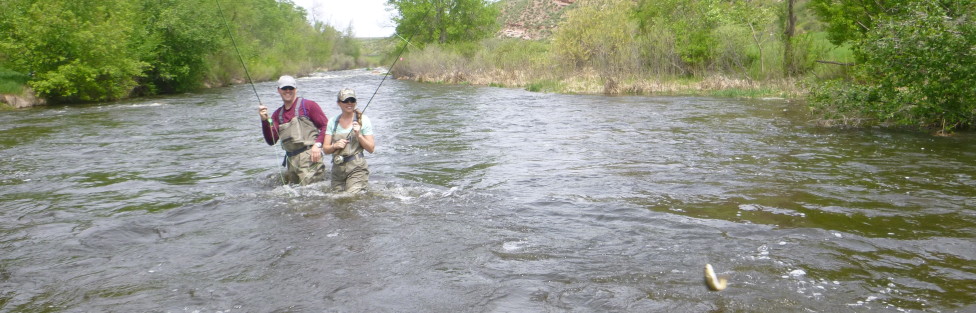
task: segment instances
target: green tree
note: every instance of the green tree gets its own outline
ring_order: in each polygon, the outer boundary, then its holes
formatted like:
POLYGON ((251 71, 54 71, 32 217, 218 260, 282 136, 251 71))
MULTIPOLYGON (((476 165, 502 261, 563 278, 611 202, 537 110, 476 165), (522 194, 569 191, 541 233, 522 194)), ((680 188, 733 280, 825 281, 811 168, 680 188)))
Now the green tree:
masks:
POLYGON ((307 22, 306 12, 289 1, 254 0, 3 0, 5 9, 0 12, 0 67, 20 73, 30 73, 27 83, 39 95, 55 102, 83 102, 112 100, 130 96, 188 91, 203 85, 218 85, 243 80, 245 74, 239 62, 237 47, 255 80, 271 79, 285 73, 296 75, 310 72, 335 60, 332 53, 351 53, 353 59, 358 58, 358 48, 334 49, 339 38, 338 32, 324 24, 311 25, 307 22), (238 47, 234 46, 223 19, 228 20, 231 35, 237 39, 238 47), (218 15, 217 1, 221 1, 224 15, 218 15))
POLYGON ((784 4, 785 9, 782 14, 783 24, 783 41, 784 45, 783 64, 784 76, 791 77, 799 72, 798 68, 794 60, 794 49, 793 42, 796 35, 796 26, 797 22, 796 11, 796 0, 786 0, 784 4))
POLYGON ((567 13, 563 21, 553 36, 552 49, 559 59, 577 69, 584 68, 592 68, 597 70, 604 80, 604 93, 617 93, 617 79, 626 69, 639 66, 633 38, 636 31, 636 25, 628 17, 634 7, 630 0, 584 0, 579 2, 577 8, 567 13))
MULTIPOLYGON (((811 0, 809 5, 822 21, 827 24, 827 29, 831 42, 838 45, 848 41, 861 38, 876 26, 878 22, 893 12, 917 0, 873 0, 869 1, 861 0, 811 0)), ((933 0, 937 2, 951 2, 956 0, 933 0)))
POLYGON ((439 44, 477 41, 491 36, 498 30, 496 19, 499 13, 497 6, 486 0, 389 0, 388 3, 398 14, 392 18, 396 24, 396 33, 405 37, 409 36, 414 44, 440 43, 439 44))
POLYGON ((29 84, 39 95, 58 101, 99 101, 117 99, 128 96, 149 64, 143 61, 143 55, 130 39, 141 35, 133 1, 123 0, 84 0, 74 1, 39 0, 18 2, 13 7, 8 7, 12 12, 6 13, 0 47, 0 51, 9 58, 6 63, 17 71, 35 73, 29 84))
POLYGON ((207 62, 208 56, 219 47, 226 32, 217 22, 220 18, 213 1, 203 0, 158 0, 154 1, 143 1, 140 11, 142 15, 140 19, 144 24, 145 36, 141 39, 148 53, 145 61, 152 65, 146 74, 146 81, 143 85, 144 94, 183 92, 198 88, 208 71, 207 62))
POLYGON ((759 73, 764 76, 767 74, 765 58, 767 57, 765 54, 767 42, 775 38, 772 34, 772 30, 775 26, 774 22, 776 19, 775 8, 764 1, 736 1, 726 5, 727 9, 722 11, 729 12, 725 14, 730 19, 724 23, 747 29, 758 54, 756 60, 759 64, 759 73))
POLYGON ((703 73, 712 60, 711 47, 718 45, 713 33, 719 26, 718 15, 720 11, 717 6, 721 0, 639 0, 633 16, 637 20, 641 35, 655 37, 657 42, 671 45, 670 49, 680 58, 679 73, 686 74, 703 73), (660 37, 663 31, 664 37, 660 37))
POLYGON ((854 84, 839 81, 825 84, 815 91, 812 98, 814 106, 832 117, 854 115, 873 119, 879 122, 889 122, 901 125, 938 126, 944 131, 950 131, 956 127, 976 125, 976 88, 972 87, 976 79, 976 23, 974 14, 975 0, 958 0, 948 3, 919 0, 904 5, 886 16, 877 20, 874 28, 856 41, 855 50, 861 62, 855 71, 854 84))

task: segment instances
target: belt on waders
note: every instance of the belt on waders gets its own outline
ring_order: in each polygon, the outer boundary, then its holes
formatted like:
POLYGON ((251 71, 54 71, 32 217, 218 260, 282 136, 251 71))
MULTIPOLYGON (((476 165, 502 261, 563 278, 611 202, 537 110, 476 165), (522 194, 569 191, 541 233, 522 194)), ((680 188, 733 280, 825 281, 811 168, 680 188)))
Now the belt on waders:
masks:
POLYGON ((353 155, 347 156, 342 156, 343 160, 343 163, 355 160, 359 158, 364 158, 364 154, 362 151, 358 153, 353 155))
POLYGON ((304 146, 306 147, 293 151, 286 151, 286 155, 283 159, 282 166, 286 168, 288 158, 294 156, 298 155, 306 151, 312 147, 311 145, 307 146, 304 146))

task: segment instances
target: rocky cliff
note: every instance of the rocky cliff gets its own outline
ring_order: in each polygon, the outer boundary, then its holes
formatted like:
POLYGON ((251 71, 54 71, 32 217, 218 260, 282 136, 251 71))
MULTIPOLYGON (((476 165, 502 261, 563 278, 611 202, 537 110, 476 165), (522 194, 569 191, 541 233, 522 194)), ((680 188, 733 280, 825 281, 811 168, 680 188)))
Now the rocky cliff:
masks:
POLYGON ((573 7, 576 0, 503 0, 499 21, 502 26, 498 34, 499 37, 507 37, 531 40, 548 38, 559 23, 565 11, 573 7))

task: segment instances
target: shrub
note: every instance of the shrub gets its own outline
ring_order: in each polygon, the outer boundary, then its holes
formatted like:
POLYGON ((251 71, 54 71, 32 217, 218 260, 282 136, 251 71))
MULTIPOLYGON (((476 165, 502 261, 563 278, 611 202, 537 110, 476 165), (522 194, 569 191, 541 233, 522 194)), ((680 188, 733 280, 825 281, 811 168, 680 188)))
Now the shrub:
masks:
POLYGON ((856 70, 854 84, 831 82, 816 89, 812 96, 814 106, 827 114, 853 114, 880 122, 889 122, 900 125, 935 126, 946 132, 961 126, 973 126, 976 121, 976 90, 972 85, 976 80, 976 27, 971 15, 957 12, 972 12, 973 1, 957 1, 953 7, 925 1, 916 1, 902 8, 902 13, 887 18, 855 44, 855 51, 863 62, 856 70))

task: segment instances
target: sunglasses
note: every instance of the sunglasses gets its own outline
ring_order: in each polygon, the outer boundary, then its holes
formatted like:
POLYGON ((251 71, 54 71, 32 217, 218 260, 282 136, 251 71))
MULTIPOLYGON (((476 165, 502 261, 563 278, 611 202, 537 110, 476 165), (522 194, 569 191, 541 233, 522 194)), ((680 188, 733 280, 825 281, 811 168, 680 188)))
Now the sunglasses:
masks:
POLYGON ((294 90, 295 88, 296 87, 288 86, 284 86, 286 87, 282 87, 279 89, 286 90, 294 90))
POLYGON ((355 98, 351 98, 343 101, 339 101, 342 103, 356 103, 356 99, 355 98))

